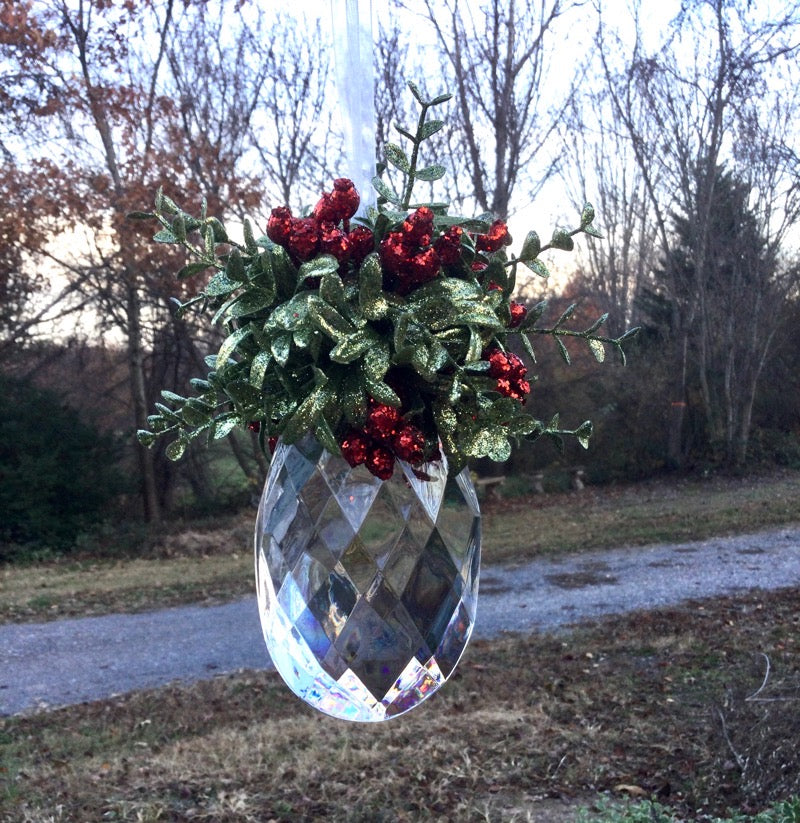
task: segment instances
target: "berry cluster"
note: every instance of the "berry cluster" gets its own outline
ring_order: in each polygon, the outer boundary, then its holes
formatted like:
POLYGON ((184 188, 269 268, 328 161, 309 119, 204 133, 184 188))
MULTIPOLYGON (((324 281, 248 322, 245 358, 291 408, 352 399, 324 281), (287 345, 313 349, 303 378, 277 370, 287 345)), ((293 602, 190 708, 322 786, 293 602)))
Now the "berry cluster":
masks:
POLYGON ((363 464, 373 474, 383 480, 388 479, 393 473, 395 457, 418 467, 426 458, 426 443, 424 434, 420 429, 404 420, 399 409, 372 401, 363 430, 352 429, 341 442, 341 452, 346 461, 353 467, 363 464))
POLYGON ((334 181, 333 191, 324 193, 309 217, 294 217, 289 207, 279 207, 272 210, 267 227, 267 237, 287 250, 296 264, 310 260, 318 254, 331 254, 341 265, 351 261, 357 268, 374 248, 373 233, 366 227, 358 226, 350 230, 349 221, 359 207, 360 197, 352 182, 346 178, 340 178, 334 181))
POLYGON ((530 391, 530 382, 524 379, 527 370, 522 360, 515 354, 511 352, 505 352, 499 349, 495 349, 488 353, 484 353, 484 358, 490 363, 489 375, 497 380, 496 389, 503 395, 519 401, 524 404, 530 391))

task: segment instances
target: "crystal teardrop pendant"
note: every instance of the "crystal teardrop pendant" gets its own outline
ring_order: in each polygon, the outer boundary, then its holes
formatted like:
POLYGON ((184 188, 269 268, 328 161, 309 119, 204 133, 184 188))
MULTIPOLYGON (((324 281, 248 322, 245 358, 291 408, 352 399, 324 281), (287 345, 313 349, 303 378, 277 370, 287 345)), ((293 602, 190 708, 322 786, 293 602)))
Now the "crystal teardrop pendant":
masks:
POLYGON ((380 721, 406 712, 434 693, 451 674, 469 639, 475 620, 480 554, 480 511, 468 471, 448 480, 445 459, 424 465, 419 472, 398 460, 392 478, 382 482, 363 466, 351 467, 343 458, 329 454, 312 436, 292 445, 278 443, 260 503, 256 528, 256 578, 262 631, 272 660, 289 687, 308 704, 333 717, 358 721, 380 721))

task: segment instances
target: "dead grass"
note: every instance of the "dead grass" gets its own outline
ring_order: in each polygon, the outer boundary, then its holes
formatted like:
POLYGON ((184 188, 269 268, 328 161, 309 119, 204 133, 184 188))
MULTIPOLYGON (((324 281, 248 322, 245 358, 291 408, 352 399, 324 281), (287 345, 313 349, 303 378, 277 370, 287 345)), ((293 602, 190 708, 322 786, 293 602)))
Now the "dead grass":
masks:
MULTIPOLYGON (((653 481, 630 486, 587 488, 580 494, 555 494, 484 503, 484 563, 512 562, 537 556, 668 541, 683 541, 772 527, 800 521, 800 472, 785 472, 768 476, 742 479, 720 478, 679 482, 653 481)), ((0 567, 0 621, 46 620, 63 616, 137 611, 185 603, 224 601, 253 592, 251 548, 253 512, 243 512, 239 517, 203 531, 186 529, 166 537, 149 549, 147 557, 106 560, 86 559, 62 562, 0 567)))
POLYGON ((383 725, 349 725, 312 712, 293 697, 272 673, 243 673, 189 686, 167 688, 0 722, 0 821, 239 821, 383 821, 575 820, 576 805, 598 795, 657 799, 691 820, 735 806, 749 813, 800 791, 800 719, 800 591, 786 591, 704 602, 601 622, 570 634, 474 642, 450 684, 417 711, 383 725), (765 659, 770 660, 770 675, 764 687, 765 659), (779 758, 766 756, 779 743, 779 758))

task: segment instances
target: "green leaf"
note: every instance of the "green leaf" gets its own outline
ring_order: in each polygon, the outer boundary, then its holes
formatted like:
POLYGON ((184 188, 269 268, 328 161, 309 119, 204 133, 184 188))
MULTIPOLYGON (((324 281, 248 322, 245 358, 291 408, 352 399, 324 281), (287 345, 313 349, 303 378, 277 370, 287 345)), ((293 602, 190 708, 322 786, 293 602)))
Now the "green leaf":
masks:
POLYGON ((334 271, 326 271, 322 276, 319 292, 320 297, 328 304, 341 313, 346 313, 348 310, 344 287, 338 272, 334 271))
POLYGON ((256 242, 251 221, 246 217, 243 222, 243 236, 247 253, 251 255, 257 254, 258 250, 258 246, 256 242))
POLYGON ((585 449, 589 449, 589 440, 593 433, 593 427, 591 421, 585 421, 574 434, 581 446, 585 449))
POLYGON ((182 457, 188 444, 186 440, 181 438, 170 443, 166 448, 166 456, 172 461, 177 461, 182 457))
POLYGON ((592 223, 595 217, 595 210, 591 203, 586 202, 584 205, 580 220, 580 227, 585 230, 588 225, 592 223))
POLYGON ((568 351, 565 345, 561 339, 557 337, 556 340, 560 354, 567 365, 571 365, 571 359, 568 351))
POLYGON ((526 260, 526 265, 536 274, 545 279, 549 278, 550 272, 542 261, 537 259, 527 262, 526 260))
POLYGON ((286 366, 290 355, 292 340, 292 336, 288 334, 284 334, 277 337, 272 341, 271 348, 272 353, 275 359, 280 366, 286 366))
POLYGON ((178 242, 178 239, 172 231, 168 229, 162 229, 153 236, 153 241, 160 243, 173 244, 178 242))
POLYGON ((211 297, 217 297, 226 296, 234 291, 243 284, 232 280, 223 272, 219 272, 211 278, 204 290, 205 294, 211 297))
POLYGON ((301 264, 298 275, 301 280, 310 277, 321 277, 327 273, 338 271, 339 264, 335 257, 331 255, 324 254, 301 264))
POLYGON ((446 169, 443 165, 437 164, 432 165, 421 169, 416 170, 415 175, 416 179, 430 182, 435 181, 443 177, 446 173, 446 169))
POLYGON ((388 311, 389 305, 382 288, 382 279, 383 275, 378 256, 375 252, 366 258, 359 271, 359 288, 358 295, 360 308, 364 316, 369 320, 378 320, 384 317, 388 311))
POLYGON ((207 270, 210 264, 206 262, 196 262, 194 263, 190 263, 181 268, 176 275, 178 280, 182 280, 207 270))
POLYGON ((420 141, 427 139, 439 131, 445 126, 445 122, 441 120, 429 120, 424 123, 419 131, 418 136, 420 141))
POLYGON ((230 412, 215 419, 212 423, 210 433, 210 438, 216 440, 220 439, 226 436, 240 423, 240 418, 234 413, 230 412))
POLYGON ((602 239, 604 236, 600 231, 593 226, 590 225, 583 228, 583 232, 588 235, 597 238, 602 239))
POLYGON ((565 251, 572 251, 574 247, 574 240, 566 230, 560 229, 556 229, 554 232, 550 243, 553 248, 565 251))
POLYGON ((135 220, 148 220, 156 218, 156 214, 152 212, 137 211, 133 211, 126 214, 126 219, 135 220))
POLYGON ((487 457, 501 463, 510 457, 511 447, 507 437, 498 429, 481 429, 471 440, 467 447, 467 453, 475 457, 487 457))
POLYGON ((422 95, 421 91, 417 85, 411 81, 407 81, 407 84, 412 94, 420 105, 425 105, 425 101, 422 95))
POLYGON ((372 184, 379 195, 394 205, 400 206, 402 201, 399 195, 392 189, 379 177, 375 176, 372 180, 372 184))
POLYGON ((234 247, 228 256, 225 269, 226 276, 231 280, 237 281, 241 282, 247 280, 244 266, 241 255, 238 249, 234 247))
POLYGON ((206 404, 194 398, 187 401, 184 405, 181 412, 184 420, 189 426, 197 427, 208 423, 214 410, 206 404))
POLYGON ((370 347, 366 350, 364 360, 364 372, 367 378, 372 382, 380 382, 388 370, 390 363, 390 353, 388 345, 376 339, 370 347))
POLYGON ((387 143, 384 148, 384 154, 387 161, 406 174, 410 173, 411 167, 410 162, 408 157, 402 148, 392 143, 387 143))
POLYGON ((443 94, 439 95, 429 102, 428 106, 434 106, 449 101, 454 96, 448 92, 443 94))
POLYGON ((185 402, 186 398, 182 397, 182 396, 168 390, 161 390, 161 397, 166 401, 170 403, 177 404, 181 404, 185 402))
POLYGON ((587 342, 596 360, 600 363, 604 362, 605 358, 605 349, 603 343, 595 339, 589 339, 587 342))
POLYGON ((155 442, 157 438, 154 433, 140 428, 137 432, 137 438, 139 443, 148 448, 152 446, 155 442))
POLYGON ((229 335, 221 346, 216 357, 215 368, 219 370, 223 369, 227 364, 228 360, 241 342, 251 335, 252 329, 248 326, 235 330, 231 335, 229 335))
POLYGON ((399 409, 402 405, 399 397, 390 386, 381 381, 373 381, 366 372, 366 368, 361 370, 364 378, 364 384, 368 394, 376 401, 399 409))
POLYGON ((231 305, 228 311, 229 317, 240 317, 255 313, 269 306, 273 301, 273 295, 267 292, 260 290, 252 289, 240 295, 231 305))
POLYGON ((374 339, 362 329, 346 337, 341 338, 330 352, 329 356, 332 361, 341 364, 347 364, 352 362, 362 356, 368 350, 374 339))
POLYGON ((314 299, 309 299, 308 304, 309 317, 316 327, 337 342, 345 336, 352 334, 355 330, 352 324, 337 311, 318 297, 314 299))
POLYGON ((186 241, 187 231, 186 222, 182 214, 179 214, 175 216, 172 222, 172 231, 178 242, 183 243, 186 241))
POLYGON ((253 359, 250 367, 249 380, 254 387, 261 389, 263 385, 265 376, 273 357, 272 352, 263 350, 257 353, 253 359))
POLYGON ((522 262, 527 264, 535 259, 541 251, 541 243, 538 234, 534 231, 530 231, 527 235, 523 244, 519 257, 522 262))

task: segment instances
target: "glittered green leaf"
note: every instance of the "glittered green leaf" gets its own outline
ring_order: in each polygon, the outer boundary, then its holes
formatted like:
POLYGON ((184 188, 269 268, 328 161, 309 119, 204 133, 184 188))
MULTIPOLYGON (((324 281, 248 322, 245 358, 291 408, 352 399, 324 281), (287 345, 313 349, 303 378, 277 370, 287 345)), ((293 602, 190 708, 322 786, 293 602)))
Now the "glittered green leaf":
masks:
POLYGON ((221 272, 212 277, 209 281, 204 290, 205 294, 211 297, 225 296, 231 293, 242 285, 240 282, 229 279, 225 273, 221 272))
POLYGON ((354 332, 354 326, 332 307, 319 298, 309 300, 308 307, 309 317, 316 327, 333 339, 338 341, 354 332))
POLYGON ((373 253, 366 258, 359 271, 359 306, 364 316, 370 320, 378 320, 384 317, 388 310, 388 301, 383 293, 382 286, 383 274, 377 254, 373 253))
POLYGON ((281 246, 273 245, 268 251, 271 263, 271 270, 274 276, 276 290, 279 297, 285 299, 291 297, 294 293, 297 281, 297 271, 287 253, 281 246))
POLYGON ((424 181, 431 182, 441 179, 446 173, 446 169, 444 166, 437 164, 432 165, 421 169, 417 169, 415 173, 415 178, 424 181))
POLYGON ((327 385, 317 386, 301 404, 287 422, 282 433, 285 440, 290 443, 294 442, 305 433, 311 430, 327 403, 334 399, 333 390, 327 385))
POLYGON ((162 390, 160 394, 163 399, 170 403, 177 404, 181 404, 185 402, 186 398, 171 391, 167 390, 162 390))
POLYGON ((400 408, 402 404, 400 399, 393 389, 385 383, 381 381, 375 381, 371 379, 364 369, 363 371, 364 383, 368 395, 376 401, 396 408, 400 408))
POLYGON ((428 138, 442 129, 445 125, 445 121, 433 119, 425 122, 419 131, 419 139, 423 140, 428 138))
POLYGON ((252 361, 249 376, 250 384, 259 389, 263 386, 264 379, 268 368, 272 361, 273 357, 272 352, 262 350, 255 355, 252 361))
POLYGON ((137 432, 137 439, 140 444, 144 446, 149 448, 155 443, 156 439, 156 435, 152 432, 143 429, 139 429, 137 432))
POLYGON ((366 351, 364 359, 364 372, 368 380, 375 383, 381 381, 388 370, 390 363, 390 353, 388 345, 376 338, 372 344, 366 351))
POLYGON ((387 143, 384 148, 384 156, 388 162, 406 174, 410 172, 411 167, 409 159, 403 149, 395 144, 387 143))
POLYGON ((228 435, 240 422, 239 417, 234 413, 229 413, 215 419, 211 426, 209 434, 210 438, 215 440, 220 439, 228 435))
POLYGON ((526 265, 536 274, 545 279, 549 278, 550 274, 549 270, 541 260, 536 259, 531 261, 526 262, 526 265))
POLYGON ((534 231, 530 231, 527 235, 523 244, 519 257, 522 262, 527 264, 529 261, 533 261, 538 255, 541 249, 541 243, 538 234, 534 231))
POLYGON ((457 431, 458 427, 458 419, 456 414, 451 407, 440 403, 435 403, 433 406, 434 419, 438 428, 444 433, 453 433, 457 431))
POLYGON ((375 176, 372 180, 372 184, 379 195, 394 205, 400 206, 402 201, 399 195, 392 189, 379 177, 375 176))
POLYGON ((277 363, 281 366, 286 366, 290 355, 291 350, 292 336, 288 334, 284 334, 277 337, 272 341, 271 348, 272 353, 277 363))
POLYGON ((178 271, 176 276, 178 280, 182 280, 207 270, 210 267, 208 263, 195 262, 197 263, 190 263, 183 267, 178 271))
POLYGON ((178 242, 177 238, 171 230, 167 229, 162 229, 153 236, 153 240, 156 242, 161 243, 173 244, 178 242))
POLYGON ((506 460, 510 457, 511 449, 510 443, 507 438, 500 430, 492 429, 481 429, 472 439, 469 444, 467 450, 470 455, 477 457, 481 457, 485 456, 498 462, 502 462, 506 460))
POLYGON ((238 329, 228 336, 219 349, 216 359, 215 368, 219 370, 225 367, 229 358, 232 356, 239 344, 251 334, 251 328, 248 326, 238 329))
POLYGON ((298 274, 300 279, 304 279, 310 277, 321 277, 328 272, 336 272, 340 263, 331 255, 324 254, 301 264, 298 274))
POLYGON ((246 217, 243 222, 243 238, 245 243, 245 247, 248 254, 252 255, 256 254, 258 250, 258 246, 256 242, 251 221, 246 217))
POLYGON ((567 365, 571 364, 571 358, 567 349, 564 343, 560 338, 556 338, 556 342, 560 353, 563 359, 567 365))
POLYGON ((226 276, 231 280, 240 282, 246 280, 246 276, 244 266, 240 252, 234 247, 229 254, 226 264, 225 271, 226 276))
POLYGON ((237 380, 231 382, 226 385, 225 390, 228 395, 237 405, 245 407, 257 407, 261 405, 261 395, 260 390, 253 386, 249 381, 243 380, 237 380))
POLYGON ((584 205, 580 220, 580 227, 585 230, 588 225, 592 223, 595 217, 595 210, 591 203, 586 202, 584 205))
POLYGON ((336 270, 326 271, 322 276, 319 293, 321 298, 327 303, 341 313, 347 312, 348 308, 344 288, 341 278, 336 270))
POLYGON ((591 421, 585 421, 574 434, 581 446, 585 449, 589 449, 589 440, 593 433, 593 427, 591 421))
POLYGON ((593 225, 588 225, 583 228, 583 232, 588 235, 597 238, 601 239, 605 236, 597 229, 593 225))
POLYGON ((605 361, 605 349, 603 343, 595 339, 589 339, 587 342, 593 354, 598 362, 601 363, 605 361))
POLYGON ((269 306, 273 301, 273 294, 259 290, 251 289, 238 297, 235 302, 231 304, 228 313, 229 317, 240 317, 255 313, 269 306))
POLYGON ((177 461, 182 457, 188 444, 187 440, 181 439, 169 443, 166 449, 166 456, 172 461, 177 461))
POLYGON ((574 241, 568 232, 562 229, 558 229, 554 231, 550 244, 554 248, 565 251, 572 251, 574 247, 574 241))
POLYGON ((361 424, 367 412, 367 397, 363 387, 360 372, 354 369, 347 372, 342 382, 340 393, 340 402, 348 421, 353 425, 361 424))
POLYGON ((352 362, 362 356, 369 348, 372 343, 372 338, 365 330, 361 329, 345 337, 341 338, 330 352, 330 359, 334 362, 342 364, 347 364, 352 362))

